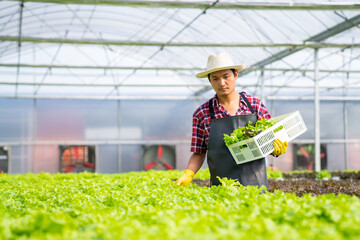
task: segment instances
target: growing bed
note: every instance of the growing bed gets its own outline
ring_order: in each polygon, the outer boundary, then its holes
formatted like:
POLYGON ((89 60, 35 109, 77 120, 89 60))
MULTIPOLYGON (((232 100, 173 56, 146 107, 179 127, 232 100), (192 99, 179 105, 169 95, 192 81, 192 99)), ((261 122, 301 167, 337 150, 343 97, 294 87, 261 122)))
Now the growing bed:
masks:
MULTIPOLYGON (((304 194, 300 197, 293 193, 288 193, 276 190, 262 194, 262 190, 255 187, 242 187, 230 180, 223 180, 224 186, 211 187, 201 187, 196 184, 197 179, 188 188, 173 187, 173 180, 181 176, 182 171, 150 171, 122 174, 101 174, 91 173, 69 174, 34 174, 14 175, 0 174, 0 239, 173 239, 358 239, 360 232, 360 200, 356 194, 351 195, 339 193, 318 195, 304 194)), ((203 181, 209 178, 208 170, 202 170, 195 176, 203 181)), ((276 182, 287 182, 284 175, 282 180, 270 180, 276 182)))
MULTIPOLYGON (((314 171, 296 171, 289 173, 283 173, 276 171, 268 170, 269 184, 269 192, 273 192, 277 190, 288 193, 294 193, 298 196, 302 196, 305 194, 317 195, 326 194, 347 194, 347 195, 360 197, 360 173, 356 171, 338 172, 340 171, 329 172, 330 178, 319 179, 315 176, 319 174, 314 171)), ((196 178, 192 182, 199 186, 210 186, 210 179, 202 179, 196 178)))

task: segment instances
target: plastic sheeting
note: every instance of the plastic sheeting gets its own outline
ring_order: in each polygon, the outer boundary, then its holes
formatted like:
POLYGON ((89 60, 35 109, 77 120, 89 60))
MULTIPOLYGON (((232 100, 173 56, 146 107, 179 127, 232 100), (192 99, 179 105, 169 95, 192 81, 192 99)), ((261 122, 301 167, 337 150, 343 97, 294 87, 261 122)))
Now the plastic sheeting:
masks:
MULTIPOLYGON (((168 141, 178 140, 183 142, 176 146, 176 165, 181 169, 185 168, 190 154, 191 129, 192 125, 192 114, 196 107, 203 102, 187 101, 120 101, 120 105, 117 101, 61 100, 37 100, 35 104, 33 100, 7 99, 0 99, 0 112, 2 116, 0 121, 1 141, 10 143, 9 173, 42 172, 59 172, 59 145, 63 145, 67 142, 85 142, 96 146, 96 171, 102 173, 111 173, 143 170, 142 154, 144 144, 124 144, 118 145, 105 142, 113 140, 134 141, 168 141), (30 144, 36 140, 36 145, 30 144), (117 116, 120 110, 120 118, 117 116)), ((344 133, 343 102, 321 101, 321 140, 344 139, 344 133)), ((299 110, 308 128, 307 132, 297 139, 302 140, 313 139, 314 135, 313 101, 267 101, 266 104, 272 115, 277 116, 294 111, 299 110)), ((345 169, 345 151, 344 144, 327 143, 327 158, 329 169, 345 169)), ((348 134, 350 139, 360 139, 360 132, 358 122, 360 107, 356 102, 347 102, 346 106, 348 117, 348 134)), ((349 161, 348 168, 358 168, 358 153, 359 143, 350 143, 348 150, 349 161)), ((282 161, 280 157, 276 161, 277 166, 282 166, 282 161)), ((285 169, 293 163, 284 160, 285 169)))

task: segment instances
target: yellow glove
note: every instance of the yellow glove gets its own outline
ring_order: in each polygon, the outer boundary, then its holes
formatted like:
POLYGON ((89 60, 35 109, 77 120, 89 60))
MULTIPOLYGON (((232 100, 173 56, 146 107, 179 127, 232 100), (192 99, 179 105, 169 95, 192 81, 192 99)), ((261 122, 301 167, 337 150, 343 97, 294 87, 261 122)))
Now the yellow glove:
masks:
POLYGON ((188 186, 191 182, 195 174, 194 172, 188 169, 186 169, 183 175, 176 181, 175 181, 174 185, 178 185, 179 186, 184 187, 188 186))
POLYGON ((280 141, 279 139, 275 139, 274 142, 274 152, 273 150, 272 155, 277 156, 284 154, 287 150, 288 143, 286 141, 284 142, 280 141))

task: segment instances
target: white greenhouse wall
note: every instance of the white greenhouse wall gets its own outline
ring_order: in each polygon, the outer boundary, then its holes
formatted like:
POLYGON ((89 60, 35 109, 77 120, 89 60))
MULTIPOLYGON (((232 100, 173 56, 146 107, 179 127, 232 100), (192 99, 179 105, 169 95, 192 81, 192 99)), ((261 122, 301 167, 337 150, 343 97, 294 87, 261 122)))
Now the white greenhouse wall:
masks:
MULTIPOLYGON (((59 172, 59 146, 47 142, 93 142, 96 147, 96 171, 100 173, 111 173, 135 171, 142 170, 144 166, 142 161, 143 151, 143 144, 125 144, 119 145, 105 142, 118 140, 127 141, 177 141, 182 142, 174 146, 176 151, 176 169, 185 169, 190 155, 190 147, 192 120, 193 111, 203 102, 187 101, 124 101, 66 100, 46 100, 0 99, 0 145, 7 145, 11 148, 9 159, 9 173, 43 172, 59 172), (36 145, 30 143, 39 142, 36 145)), ((327 101, 321 101, 320 109, 321 133, 321 140, 338 139, 344 139, 344 131, 343 102, 327 101)), ((290 112, 298 110, 300 111, 308 128, 307 132, 296 140, 310 140, 314 138, 314 113, 313 101, 267 101, 266 105, 274 117, 290 112)), ((327 169, 332 170, 345 170, 345 148, 343 143, 327 143, 327 169)), ((360 116, 360 104, 348 101, 346 105, 348 116, 348 139, 360 139, 360 127, 358 123, 360 116)), ((358 156, 360 149, 360 143, 349 143, 348 148, 348 169, 360 169, 360 162, 358 156)), ((268 161, 286 172, 293 169, 292 148, 290 144, 289 152, 273 161, 270 156, 268 161)))

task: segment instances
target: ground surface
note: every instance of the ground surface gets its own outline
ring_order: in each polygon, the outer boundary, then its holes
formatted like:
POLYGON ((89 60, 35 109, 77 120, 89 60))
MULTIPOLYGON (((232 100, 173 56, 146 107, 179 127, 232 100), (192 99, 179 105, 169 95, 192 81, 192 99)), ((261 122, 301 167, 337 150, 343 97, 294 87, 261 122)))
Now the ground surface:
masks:
MULTIPOLYGON (((334 194, 336 195, 340 193, 350 195, 354 195, 360 198, 360 180, 347 179, 341 180, 327 180, 305 179, 283 179, 279 180, 273 179, 269 179, 269 192, 274 192, 275 190, 279 190, 288 193, 294 193, 298 196, 302 196, 305 194, 309 193, 313 195, 328 194, 334 194)), ((206 179, 194 179, 193 181, 196 185, 210 187, 210 180, 206 179)))

